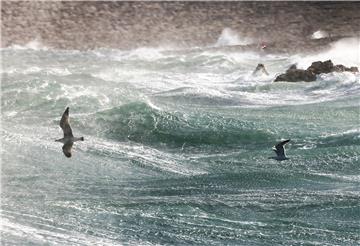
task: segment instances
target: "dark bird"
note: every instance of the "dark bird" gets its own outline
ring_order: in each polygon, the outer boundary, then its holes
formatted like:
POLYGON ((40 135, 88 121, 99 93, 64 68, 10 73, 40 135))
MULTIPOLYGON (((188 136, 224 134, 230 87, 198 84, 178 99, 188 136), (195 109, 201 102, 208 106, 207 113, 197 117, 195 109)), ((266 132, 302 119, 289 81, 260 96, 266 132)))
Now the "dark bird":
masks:
POLYGON ((270 159, 274 159, 280 161, 281 161, 285 160, 290 159, 286 157, 285 152, 284 145, 288 143, 291 140, 289 139, 287 140, 285 140, 278 143, 274 146, 273 145, 273 150, 274 150, 277 156, 275 157, 270 157, 270 159))
POLYGON ((54 141, 59 142, 60 142, 64 144, 62 148, 63 150, 64 155, 69 158, 72 156, 71 151, 72 147, 74 142, 79 141, 84 141, 84 137, 74 137, 72 133, 72 130, 69 123, 69 107, 67 107, 61 118, 60 122, 60 126, 62 129, 64 133, 64 137, 60 139, 54 141))

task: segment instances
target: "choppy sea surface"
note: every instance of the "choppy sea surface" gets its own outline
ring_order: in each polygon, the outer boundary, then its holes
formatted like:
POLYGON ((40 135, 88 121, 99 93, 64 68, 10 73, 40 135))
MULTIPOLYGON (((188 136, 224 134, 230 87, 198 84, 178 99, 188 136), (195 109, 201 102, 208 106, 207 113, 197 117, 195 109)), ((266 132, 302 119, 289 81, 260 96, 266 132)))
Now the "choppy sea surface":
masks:
POLYGON ((336 64, 341 63, 348 66, 360 66, 359 40, 341 40, 324 52, 309 55, 265 54, 258 52, 229 52, 221 48, 205 49, 143 48, 128 51, 108 49, 86 51, 50 49, 36 45, 10 47, 2 49, 1 112, 2 164, 1 183, 1 241, 3 245, 360 245, 360 75, 347 72, 320 75, 315 83, 273 83, 274 77, 295 63, 305 68, 313 61, 331 59, 336 64), (62 154, 61 144, 53 140, 63 137, 58 122, 66 107, 70 107, 70 122, 75 136, 84 136, 85 141, 74 143, 72 158, 67 158, 62 154), (292 140, 286 147, 289 160, 280 162, 268 158, 274 155, 271 147, 279 141, 288 138, 292 140), (252 71, 260 61, 266 65, 269 75, 252 76, 252 71))

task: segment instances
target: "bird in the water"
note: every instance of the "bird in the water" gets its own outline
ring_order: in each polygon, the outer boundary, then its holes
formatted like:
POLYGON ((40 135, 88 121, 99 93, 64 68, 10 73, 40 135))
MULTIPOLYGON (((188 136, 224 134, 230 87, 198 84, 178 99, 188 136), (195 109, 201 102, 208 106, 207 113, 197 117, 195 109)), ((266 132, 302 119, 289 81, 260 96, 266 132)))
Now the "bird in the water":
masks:
POLYGON ((56 142, 60 142, 64 144, 62 148, 63 150, 64 155, 69 158, 72 156, 71 151, 72 147, 74 142, 79 141, 84 141, 84 137, 74 137, 72 133, 72 130, 69 123, 69 107, 67 107, 61 118, 60 122, 60 126, 62 129, 64 133, 64 137, 60 139, 55 140, 56 142))
POLYGON ((289 139, 282 141, 278 143, 274 146, 273 145, 273 150, 274 150, 277 156, 275 157, 270 157, 270 159, 274 159, 280 161, 281 161, 285 160, 290 159, 286 157, 285 152, 284 145, 288 143, 291 140, 289 139))

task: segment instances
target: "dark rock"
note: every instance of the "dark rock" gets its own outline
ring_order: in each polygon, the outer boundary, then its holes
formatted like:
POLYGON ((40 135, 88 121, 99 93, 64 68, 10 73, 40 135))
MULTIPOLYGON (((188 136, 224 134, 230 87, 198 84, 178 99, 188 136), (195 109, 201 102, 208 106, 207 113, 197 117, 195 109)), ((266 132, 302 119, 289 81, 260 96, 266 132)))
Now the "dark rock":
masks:
POLYGON ((288 69, 285 74, 282 74, 276 77, 275 82, 281 81, 296 82, 303 81, 308 82, 315 81, 316 79, 316 75, 312 72, 307 70, 292 68, 293 69, 288 69))
POLYGON ((359 72, 359 71, 358 67, 350 67, 348 70, 348 68, 345 70, 351 72, 355 73, 359 72))
POLYGON ((324 62, 319 61, 315 62, 313 62, 311 66, 306 69, 309 71, 311 71, 316 74, 326 73, 335 72, 346 72, 344 71, 353 72, 358 72, 358 68, 356 67, 351 67, 349 68, 341 64, 336 65, 334 66, 331 60, 328 60, 324 62))
POLYGON ((347 71, 348 72, 352 72, 354 73, 359 72, 358 67, 350 67, 350 68, 343 66, 345 65, 339 64, 337 65, 335 65, 333 71, 336 72, 343 72, 347 71))
POLYGON ((356 67, 350 67, 350 68, 343 66, 345 65, 339 64, 334 66, 331 60, 328 60, 324 62, 319 61, 313 62, 310 67, 309 67, 305 70, 296 68, 296 65, 291 65, 289 69, 283 74, 280 74, 280 75, 276 77, 275 82, 279 81, 283 81, 294 82, 303 81, 308 82, 317 80, 316 79, 316 75, 323 73, 339 72, 343 72, 347 71, 352 72, 359 72, 358 68, 356 67))
POLYGON ((334 72, 343 72, 348 71, 346 72, 351 72, 356 73, 354 72, 359 72, 358 68, 356 67, 350 67, 350 68, 343 66, 345 65, 338 64, 340 65, 335 65, 334 68, 334 72))
POLYGON ((287 71, 294 69, 297 69, 297 66, 298 65, 294 64, 290 66, 287 71))
POLYGON ((255 75, 259 72, 261 72, 267 75, 269 75, 269 74, 265 68, 264 64, 260 63, 259 63, 253 72, 252 75, 255 75))
POLYGON ((313 72, 314 74, 329 73, 334 71, 334 66, 331 60, 328 60, 324 62, 319 61, 313 62, 310 67, 307 68, 307 70, 313 72))
POLYGON ((339 64, 340 65, 335 65, 334 67, 334 71, 337 72, 342 72, 346 71, 347 68, 343 65, 339 64))

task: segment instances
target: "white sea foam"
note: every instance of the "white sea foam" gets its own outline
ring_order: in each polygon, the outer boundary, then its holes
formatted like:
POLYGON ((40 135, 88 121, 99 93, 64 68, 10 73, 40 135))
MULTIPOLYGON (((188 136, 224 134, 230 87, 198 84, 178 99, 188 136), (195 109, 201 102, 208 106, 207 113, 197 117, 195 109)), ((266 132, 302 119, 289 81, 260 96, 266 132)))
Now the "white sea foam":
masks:
POLYGON ((293 57, 293 63, 297 63, 299 68, 306 68, 311 65, 312 62, 317 61, 323 61, 331 59, 334 64, 342 64, 346 66, 355 66, 360 67, 360 37, 355 38, 345 38, 335 42, 331 44, 328 50, 313 54, 304 56, 302 55, 297 55, 293 57))
POLYGON ((165 48, 156 48, 146 47, 142 47, 140 48, 139 48, 127 51, 119 50, 113 50, 109 56, 109 58, 115 61, 134 60, 150 61, 157 60, 164 57, 163 51, 167 49, 165 48))
POLYGON ((58 67, 49 67, 51 68, 45 67, 33 66, 29 67, 22 69, 11 67, 8 69, 3 71, 9 74, 26 74, 24 75, 31 74, 35 74, 42 73, 50 75, 55 75, 64 76, 69 75, 72 73, 66 68, 58 67))
POLYGON ((235 31, 230 28, 225 28, 223 30, 214 46, 217 47, 225 46, 238 45, 245 45, 253 43, 253 41, 251 38, 247 37, 242 37, 235 31))
POLYGON ((87 86, 77 85, 71 85, 61 84, 61 89, 63 93, 59 95, 57 95, 55 99, 57 100, 62 97, 65 97, 71 100, 78 99, 82 98, 80 97, 84 97, 95 98, 102 105, 107 105, 110 101, 110 100, 107 95, 106 95, 95 88, 87 86))
POLYGON ((50 49, 43 44, 41 42, 39 39, 35 39, 29 42, 24 45, 20 45, 16 44, 10 46, 9 48, 14 49, 23 50, 27 49, 38 50, 46 50, 50 49))
POLYGON ((23 225, 19 223, 10 220, 6 218, 2 218, 2 224, 1 229, 2 233, 5 237, 9 235, 21 238, 25 241, 32 242, 36 242, 36 244, 48 244, 50 241, 55 244, 78 245, 92 245, 96 244, 107 245, 114 245, 114 241, 109 239, 93 236, 73 231, 68 231, 58 227, 54 227, 50 225, 44 224, 39 224, 37 228, 27 225, 23 225))
POLYGON ((314 173, 317 175, 331 178, 345 181, 350 182, 360 182, 360 175, 342 175, 338 174, 324 173, 314 173))
POLYGON ((359 128, 347 130, 343 132, 333 133, 326 133, 321 136, 323 138, 333 137, 337 137, 347 135, 356 135, 355 137, 359 139, 360 139, 360 126, 359 128))
POLYGON ((160 151, 154 148, 148 147, 143 145, 130 142, 122 142, 106 141, 92 137, 87 140, 87 146, 85 145, 79 146, 80 149, 89 148, 93 148, 102 153, 111 153, 113 157, 120 156, 128 160, 137 161, 141 162, 143 167, 148 167, 149 169, 171 174, 176 174, 185 176, 206 174, 206 171, 199 167, 192 166, 181 163, 182 155, 175 155, 160 151))
POLYGON ((311 35, 311 39, 318 39, 325 38, 329 36, 328 33, 322 30, 319 30, 315 32, 311 35))
POLYGON ((9 111, 5 113, 4 112, 5 116, 9 117, 13 117, 17 115, 19 113, 15 111, 9 111))

